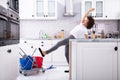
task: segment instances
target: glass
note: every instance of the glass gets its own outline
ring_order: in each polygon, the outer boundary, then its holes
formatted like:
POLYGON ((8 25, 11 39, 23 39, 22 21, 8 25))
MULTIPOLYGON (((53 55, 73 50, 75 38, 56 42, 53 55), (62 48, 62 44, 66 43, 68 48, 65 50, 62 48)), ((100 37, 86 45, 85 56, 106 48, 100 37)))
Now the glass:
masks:
POLYGON ((96 4, 96 17, 103 17, 103 2, 101 1, 97 1, 96 4))
MULTIPOLYGON (((85 12, 89 10, 91 7, 92 9, 92 1, 86 1, 85 4, 85 12)), ((89 16, 92 16, 92 13, 90 13, 89 16)))
POLYGON ((55 16, 55 0, 49 0, 48 3, 48 16, 53 17, 55 16))
POLYGON ((36 5, 36 16, 40 17, 44 16, 44 4, 43 0, 37 0, 36 5))

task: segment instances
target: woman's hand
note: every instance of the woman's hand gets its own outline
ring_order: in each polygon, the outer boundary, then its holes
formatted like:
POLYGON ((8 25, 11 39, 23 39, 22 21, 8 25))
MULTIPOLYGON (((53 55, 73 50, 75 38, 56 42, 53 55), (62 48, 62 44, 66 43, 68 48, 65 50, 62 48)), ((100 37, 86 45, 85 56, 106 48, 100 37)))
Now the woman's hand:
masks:
POLYGON ((95 10, 95 8, 92 8, 88 11, 91 12, 95 10))

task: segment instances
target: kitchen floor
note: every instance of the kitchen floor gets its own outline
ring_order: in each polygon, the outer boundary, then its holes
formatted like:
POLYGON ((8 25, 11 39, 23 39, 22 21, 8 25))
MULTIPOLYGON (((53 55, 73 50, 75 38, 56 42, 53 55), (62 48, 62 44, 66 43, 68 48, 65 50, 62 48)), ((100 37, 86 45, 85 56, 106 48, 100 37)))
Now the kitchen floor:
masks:
POLYGON ((39 74, 31 76, 24 76, 20 74, 18 78, 16 79, 19 80, 69 80, 69 73, 65 73, 64 70, 68 70, 68 66, 55 66, 56 68, 48 70, 44 73, 40 72, 39 74))

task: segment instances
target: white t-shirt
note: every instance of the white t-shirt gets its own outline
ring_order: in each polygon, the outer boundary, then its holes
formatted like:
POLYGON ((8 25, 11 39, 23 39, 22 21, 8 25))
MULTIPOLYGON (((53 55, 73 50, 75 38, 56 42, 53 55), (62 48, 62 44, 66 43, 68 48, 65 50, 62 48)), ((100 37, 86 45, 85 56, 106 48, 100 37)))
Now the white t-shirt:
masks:
POLYGON ((85 38, 85 34, 88 34, 87 29, 81 22, 79 25, 77 25, 74 29, 73 27, 73 31, 72 29, 70 33, 71 34, 76 38, 85 38))

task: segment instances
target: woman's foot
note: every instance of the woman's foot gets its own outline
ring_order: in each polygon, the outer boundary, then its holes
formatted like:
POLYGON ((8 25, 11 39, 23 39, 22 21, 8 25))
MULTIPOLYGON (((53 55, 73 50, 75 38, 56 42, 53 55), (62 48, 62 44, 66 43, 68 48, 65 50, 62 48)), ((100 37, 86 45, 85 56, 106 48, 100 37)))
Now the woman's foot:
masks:
POLYGON ((41 50, 41 48, 38 48, 38 49, 40 52, 43 58, 46 54, 46 52, 41 50))

